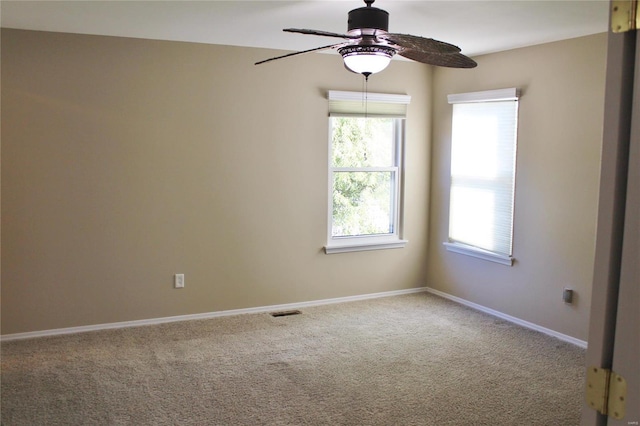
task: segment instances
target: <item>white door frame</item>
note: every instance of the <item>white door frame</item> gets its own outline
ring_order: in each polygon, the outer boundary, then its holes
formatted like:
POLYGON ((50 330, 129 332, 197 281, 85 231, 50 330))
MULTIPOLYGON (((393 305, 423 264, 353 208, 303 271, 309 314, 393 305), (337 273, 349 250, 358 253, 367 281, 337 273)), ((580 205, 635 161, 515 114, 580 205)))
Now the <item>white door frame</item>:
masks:
POLYGON ((600 414, 584 403, 582 412, 581 426, 638 425, 640 420, 640 233, 638 224, 640 213, 640 55, 636 31, 617 34, 609 33, 608 44, 605 107, 596 247, 588 347, 585 368, 592 366, 611 369, 627 379, 628 391, 625 418, 618 420, 600 414))

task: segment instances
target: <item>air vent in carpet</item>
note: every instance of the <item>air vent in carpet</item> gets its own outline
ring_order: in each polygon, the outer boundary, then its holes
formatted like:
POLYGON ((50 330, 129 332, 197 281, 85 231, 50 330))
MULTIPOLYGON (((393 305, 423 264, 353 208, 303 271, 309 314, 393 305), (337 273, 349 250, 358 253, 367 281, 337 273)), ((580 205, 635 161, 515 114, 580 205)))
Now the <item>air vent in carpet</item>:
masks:
POLYGON ((287 316, 298 315, 302 313, 301 311, 297 310, 290 310, 288 311, 273 312, 269 314, 273 317, 280 317, 287 316))

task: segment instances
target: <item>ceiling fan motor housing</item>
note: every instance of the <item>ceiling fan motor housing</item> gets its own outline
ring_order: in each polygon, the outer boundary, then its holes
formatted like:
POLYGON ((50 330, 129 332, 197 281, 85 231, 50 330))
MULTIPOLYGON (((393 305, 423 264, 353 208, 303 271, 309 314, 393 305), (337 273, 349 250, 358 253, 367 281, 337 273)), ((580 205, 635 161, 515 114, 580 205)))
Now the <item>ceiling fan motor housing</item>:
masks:
POLYGON ((351 10, 348 14, 348 31, 364 29, 376 29, 388 32, 389 13, 384 10, 368 6, 351 10))

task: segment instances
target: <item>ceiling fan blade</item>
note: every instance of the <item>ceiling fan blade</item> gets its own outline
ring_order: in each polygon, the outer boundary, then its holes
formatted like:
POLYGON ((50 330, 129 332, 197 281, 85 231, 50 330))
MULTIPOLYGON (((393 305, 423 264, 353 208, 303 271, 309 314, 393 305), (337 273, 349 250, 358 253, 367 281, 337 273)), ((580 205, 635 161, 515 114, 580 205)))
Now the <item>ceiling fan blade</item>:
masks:
POLYGON ((473 68, 477 66, 477 63, 472 59, 460 53, 439 54, 435 53, 429 53, 422 51, 417 51, 409 49, 399 50, 398 54, 409 59, 419 62, 431 65, 454 68, 473 68))
POLYGON ((302 29, 291 28, 287 28, 282 31, 288 32, 305 34, 310 35, 315 35, 331 37, 336 37, 346 39, 358 39, 362 37, 354 35, 346 34, 342 34, 324 31, 320 30, 302 29))
POLYGON ((306 53, 334 48, 341 47, 345 43, 339 43, 337 44, 329 45, 302 51, 298 51, 283 55, 256 62, 255 65, 257 65, 271 61, 288 57, 306 53))
POLYGON ((415 51, 420 51, 428 53, 443 54, 459 53, 461 49, 454 45, 433 39, 418 36, 403 34, 388 33, 378 37, 397 45, 402 48, 415 51))

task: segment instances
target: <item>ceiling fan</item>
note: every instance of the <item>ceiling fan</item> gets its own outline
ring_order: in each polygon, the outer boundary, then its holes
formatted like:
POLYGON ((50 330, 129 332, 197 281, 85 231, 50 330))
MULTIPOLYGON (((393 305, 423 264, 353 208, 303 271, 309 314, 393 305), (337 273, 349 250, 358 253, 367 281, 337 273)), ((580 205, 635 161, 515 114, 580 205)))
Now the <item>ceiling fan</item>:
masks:
POLYGON ((451 44, 429 38, 405 34, 389 33, 388 28, 389 13, 381 9, 372 6, 375 0, 364 0, 366 6, 352 10, 348 13, 348 30, 346 34, 342 34, 318 30, 288 28, 282 30, 286 32, 341 38, 345 40, 339 43, 291 53, 257 62, 255 65, 300 54, 336 48, 343 59, 345 67, 352 72, 362 74, 368 79, 369 75, 379 72, 386 68, 392 58, 396 53, 406 58, 419 62, 432 65, 455 68, 472 68, 477 66, 476 62, 470 58, 460 53, 460 48, 451 44))

